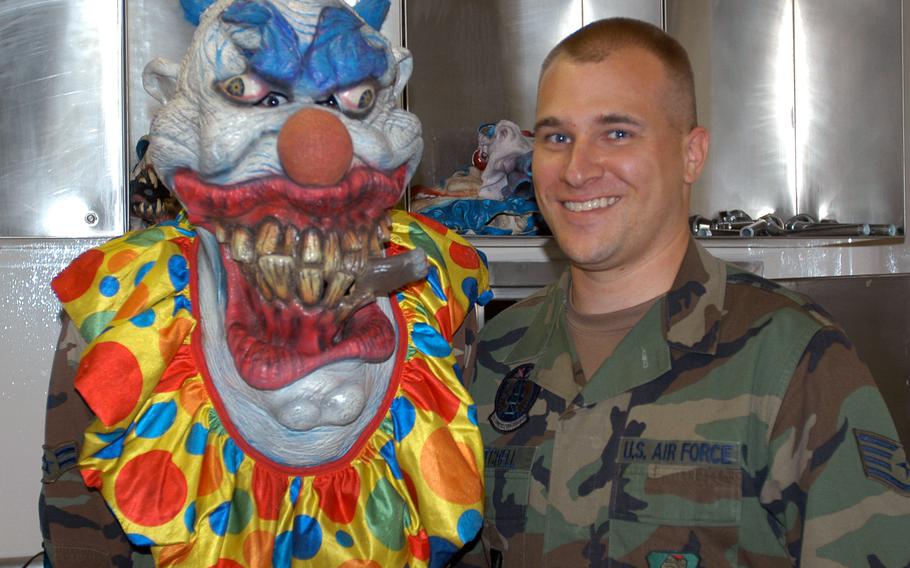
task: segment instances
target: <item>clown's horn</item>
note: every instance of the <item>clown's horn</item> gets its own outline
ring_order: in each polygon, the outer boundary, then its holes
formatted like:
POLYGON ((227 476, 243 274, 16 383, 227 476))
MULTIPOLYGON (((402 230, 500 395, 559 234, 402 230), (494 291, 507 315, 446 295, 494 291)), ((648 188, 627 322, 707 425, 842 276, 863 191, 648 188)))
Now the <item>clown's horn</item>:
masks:
POLYGON ((375 29, 380 30, 387 16, 390 6, 390 0, 360 0, 354 7, 354 11, 369 25, 375 29))
POLYGON ((185 19, 195 26, 198 26, 202 14, 207 8, 213 4, 217 0, 180 0, 180 4, 183 9, 185 19))

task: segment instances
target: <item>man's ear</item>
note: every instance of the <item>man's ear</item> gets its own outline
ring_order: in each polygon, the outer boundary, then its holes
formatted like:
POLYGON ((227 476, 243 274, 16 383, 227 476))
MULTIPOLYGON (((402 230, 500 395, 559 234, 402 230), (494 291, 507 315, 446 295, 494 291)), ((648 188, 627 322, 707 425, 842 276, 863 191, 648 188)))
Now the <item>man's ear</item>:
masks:
POLYGON ((177 76, 180 68, 179 64, 162 58, 156 58, 147 64, 143 71, 142 78, 143 86, 147 93, 160 103, 165 104, 173 98, 176 92, 177 86, 177 76))
POLYGON ((706 128, 699 126, 695 126, 686 137, 684 143, 684 155, 685 159, 684 174, 684 179, 687 185, 691 185, 695 183, 700 176, 708 155, 708 150, 710 139, 710 134, 706 128))

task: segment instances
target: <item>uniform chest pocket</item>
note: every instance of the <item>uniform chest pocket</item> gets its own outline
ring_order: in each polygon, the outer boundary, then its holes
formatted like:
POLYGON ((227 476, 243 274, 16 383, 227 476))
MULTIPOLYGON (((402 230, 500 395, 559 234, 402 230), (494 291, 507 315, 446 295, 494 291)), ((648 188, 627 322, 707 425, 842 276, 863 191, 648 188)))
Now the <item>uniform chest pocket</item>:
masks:
POLYGON ((734 526, 739 524, 741 516, 742 474, 739 468, 702 468, 691 466, 633 463, 625 465, 620 483, 614 483, 611 504, 611 518, 658 524, 697 526, 734 526))
POLYGON ((609 542, 610 558, 633 565, 662 565, 654 560, 662 554, 671 553, 691 556, 696 549, 699 566, 736 566, 740 533, 742 485, 742 474, 739 468, 709 468, 689 466, 630 463, 622 468, 621 481, 614 483, 610 509, 609 542))

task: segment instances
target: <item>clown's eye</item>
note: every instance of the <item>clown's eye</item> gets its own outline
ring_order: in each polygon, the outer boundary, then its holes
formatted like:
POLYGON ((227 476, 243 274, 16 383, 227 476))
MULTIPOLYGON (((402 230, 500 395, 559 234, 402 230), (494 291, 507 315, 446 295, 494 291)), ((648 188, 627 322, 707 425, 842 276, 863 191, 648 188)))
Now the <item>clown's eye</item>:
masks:
POLYGON ((252 73, 243 73, 229 78, 216 84, 217 89, 227 98, 237 103, 253 106, 275 107, 288 102, 289 98, 282 93, 273 90, 268 83, 252 73))
POLYGON ((288 98, 284 95, 274 91, 272 91, 255 104, 258 106, 271 107, 276 107, 287 102, 288 98))
POLYGON ((331 96, 327 98, 316 102, 321 105, 336 108, 346 115, 352 118, 361 118, 368 114, 374 107, 377 97, 377 90, 375 85, 371 82, 367 82, 341 91, 336 92, 331 96))

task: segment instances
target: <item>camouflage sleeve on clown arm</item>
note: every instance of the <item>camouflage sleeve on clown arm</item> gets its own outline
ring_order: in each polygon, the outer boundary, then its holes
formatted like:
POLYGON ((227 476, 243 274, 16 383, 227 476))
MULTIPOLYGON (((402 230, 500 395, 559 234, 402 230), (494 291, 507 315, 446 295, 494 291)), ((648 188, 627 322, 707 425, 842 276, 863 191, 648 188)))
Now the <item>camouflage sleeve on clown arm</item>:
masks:
POLYGON ((760 503, 769 513, 768 518, 786 546, 792 560, 806 566, 906 566, 910 557, 910 547, 905 543, 910 525, 910 469, 888 410, 867 368, 859 359, 850 342, 839 328, 825 327, 816 333, 805 350, 784 397, 770 436, 766 469, 756 472, 760 503))
POLYGON ((64 315, 62 330, 55 353, 48 392, 41 494, 39 500, 39 517, 46 557, 49 564, 55 568, 84 568, 134 565, 131 559, 131 546, 99 493, 86 487, 76 465, 84 431, 94 419, 94 415, 74 389, 74 381, 81 354, 87 345, 71 319, 64 315))

